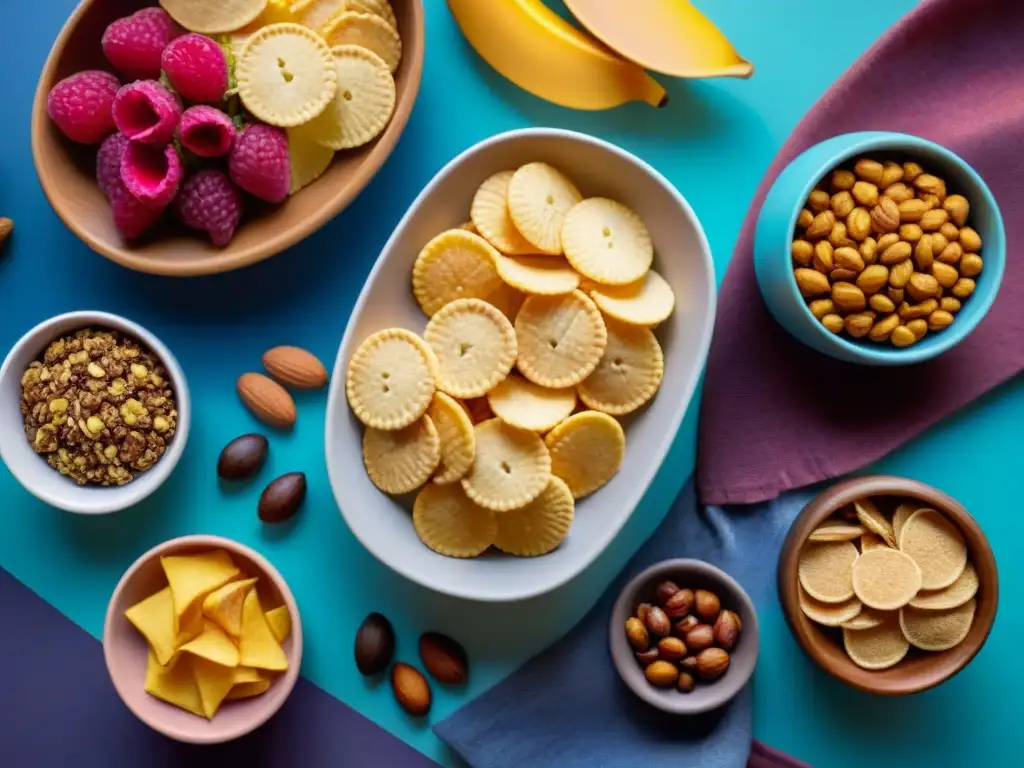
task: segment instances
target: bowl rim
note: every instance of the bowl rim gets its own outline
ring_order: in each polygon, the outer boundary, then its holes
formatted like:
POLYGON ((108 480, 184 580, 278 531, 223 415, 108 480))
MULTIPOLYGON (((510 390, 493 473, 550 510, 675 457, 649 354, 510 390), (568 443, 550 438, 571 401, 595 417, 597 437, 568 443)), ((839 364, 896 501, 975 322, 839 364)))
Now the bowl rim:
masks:
POLYGON ((933 345, 925 347, 914 345, 901 349, 893 347, 870 347, 831 333, 815 318, 797 287, 795 279, 784 280, 789 297, 800 306, 801 313, 822 343, 836 346, 857 357, 860 362, 887 365, 904 365, 918 363, 941 355, 968 337, 988 314, 1000 290, 1005 270, 1006 237, 1004 220, 996 198, 980 174, 965 160, 948 148, 919 136, 901 132, 863 131, 838 135, 808 147, 799 157, 833 141, 837 147, 826 160, 816 165, 814 172, 802 185, 788 221, 786 247, 782 253, 786 267, 791 269, 790 245, 793 239, 799 214, 810 193, 827 173, 858 154, 869 151, 903 152, 935 157, 941 162, 954 166, 976 184, 982 195, 984 206, 991 210, 998 239, 997 257, 990 263, 986 257, 986 283, 989 287, 984 293, 978 291, 969 298, 980 305, 975 318, 957 322, 955 333, 947 333, 933 345))
POLYGON ((895 475, 872 474, 853 477, 828 486, 808 501, 794 520, 784 540, 779 557, 777 571, 777 591, 783 615, 791 632, 806 655, 820 668, 842 682, 864 692, 890 696, 908 695, 936 687, 959 674, 981 651, 992 631, 998 610, 999 584, 997 563, 989 541, 980 525, 964 506, 944 492, 923 482, 895 475), (801 621, 797 583, 797 572, 800 549, 812 529, 842 506, 871 495, 904 496, 925 502, 951 520, 969 542, 972 560, 986 562, 985 570, 991 572, 992 578, 980 585, 992 598, 984 604, 991 605, 991 610, 983 610, 980 603, 974 621, 984 626, 984 632, 966 657, 945 675, 918 675, 908 684, 873 685, 848 676, 821 657, 812 638, 823 635, 823 630, 809 620, 801 621))
MULTIPOLYGON (((42 336, 47 339, 40 348, 39 353, 57 336, 71 331, 50 332, 55 326, 69 324, 78 329, 92 326, 109 328, 135 338, 148 346, 164 365, 175 387, 178 415, 177 427, 170 446, 154 466, 146 471, 146 475, 157 477, 148 492, 140 493, 134 483, 102 489, 107 500, 86 502, 84 496, 81 501, 63 500, 51 490, 51 483, 36 482, 23 472, 3 454, 7 440, 0 440, 0 457, 22 487, 44 503, 71 513, 86 515, 102 515, 116 512, 132 507, 150 496, 166 482, 179 462, 187 444, 191 425, 191 398, 187 379, 181 366, 169 348, 154 334, 143 326, 120 315, 96 310, 78 310, 53 316, 38 323, 22 335, 7 354, 0 368, 0 382, 19 374, 14 371, 15 360, 42 336)), ((55 472, 56 478, 66 483, 73 483, 55 472)), ((21 418, 19 413, 17 421, 20 429, 21 418)), ((72 490, 77 490, 79 486, 71 485, 72 490)))
MULTIPOLYGON (((567 129, 540 127, 529 127, 500 132, 471 145, 451 159, 438 171, 410 204, 379 253, 349 316, 332 371, 332 382, 344 382, 346 378, 346 353, 353 344, 354 318, 360 316, 369 301, 370 288, 383 266, 383 254, 389 251, 414 214, 442 182, 469 159, 498 145, 525 137, 557 139, 587 144, 614 155, 637 167, 660 186, 692 223, 700 248, 699 257, 709 278, 706 299, 709 311, 704 333, 697 347, 697 356, 702 363, 680 391, 679 403, 673 414, 671 428, 664 431, 654 450, 665 457, 672 445, 704 371, 713 333, 717 311, 717 289, 711 247, 699 218, 687 200, 666 177, 642 159, 628 151, 602 139, 567 129)), ((339 407, 338 398, 345 399, 344 386, 332 383, 327 401, 324 436, 325 460, 333 497, 348 528, 361 544, 381 563, 410 581, 439 593, 471 601, 511 603, 533 598, 556 590, 584 572, 607 548, 631 517, 635 508, 600 535, 592 553, 575 568, 542 585, 525 590, 510 589, 483 594, 475 590, 471 580, 452 586, 439 583, 428 573, 421 573, 372 546, 348 521, 339 497, 340 482, 332 470, 330 445, 334 442, 335 420, 330 417, 339 407)), ((635 484, 646 492, 665 458, 647 467, 635 484)))
POLYGON ((422 78, 425 42, 425 12, 422 0, 404 0, 411 5, 412 23, 408 38, 403 38, 404 50, 415 50, 408 69, 409 90, 405 100, 397 100, 392 118, 371 149, 371 154, 379 152, 379 159, 373 172, 347 185, 313 215, 307 216, 291 227, 278 229, 269 238, 227 256, 223 250, 198 263, 182 263, 150 257, 139 257, 128 243, 114 248, 93 237, 54 203, 52 192, 60 183, 51 169, 41 166, 39 145, 47 128, 47 95, 55 83, 57 64, 75 28, 91 6, 103 0, 81 0, 61 29, 46 57, 33 99, 31 123, 31 142, 33 161, 40 184, 51 208, 68 229, 93 251, 128 269, 144 273, 172 277, 200 276, 233 271, 268 259, 299 243, 321 228, 347 208, 372 180, 390 157, 405 129, 417 100, 422 78))
POLYGON ((609 650, 616 670, 622 680, 633 693, 645 702, 666 713, 681 715, 698 715, 718 709, 736 697, 753 676, 760 654, 760 633, 758 615, 752 599, 739 582, 723 570, 709 562, 693 558, 674 558, 654 563, 630 579, 620 591, 610 612, 608 633, 609 650), (742 637, 745 648, 753 647, 753 662, 745 675, 724 678, 711 684, 708 690, 719 690, 721 694, 702 704, 698 704, 684 695, 667 699, 661 695, 666 692, 652 687, 632 658, 627 662, 610 649, 624 642, 622 615, 631 615, 629 604, 643 587, 661 577, 682 572, 699 573, 710 581, 717 581, 736 594, 750 616, 744 622, 742 637))
POLYGON ((286 580, 267 558, 249 546, 225 537, 205 534, 191 534, 167 540, 152 547, 133 561, 120 578, 109 599, 103 626, 102 642, 105 664, 112 684, 121 700, 137 719, 159 733, 181 742, 199 744, 215 744, 234 740, 255 730, 268 721, 278 711, 288 698, 298 679, 303 655, 303 639, 301 619, 297 603, 286 580), (292 628, 292 648, 288 670, 275 681, 275 686, 285 686, 285 692, 276 706, 268 707, 256 717, 224 735, 215 737, 199 734, 195 736, 169 732, 161 723, 146 716, 128 702, 112 672, 113 656, 110 639, 114 622, 123 617, 115 613, 115 600, 142 566, 154 558, 171 551, 197 547, 222 548, 232 553, 241 554, 251 561, 274 583, 290 613, 292 628))

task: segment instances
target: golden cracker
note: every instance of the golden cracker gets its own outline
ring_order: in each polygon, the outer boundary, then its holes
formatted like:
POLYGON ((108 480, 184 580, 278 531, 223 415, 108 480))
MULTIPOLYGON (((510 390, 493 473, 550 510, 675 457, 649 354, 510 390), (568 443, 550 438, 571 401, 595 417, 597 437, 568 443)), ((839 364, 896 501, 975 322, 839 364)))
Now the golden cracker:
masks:
POLYGON ((497 418, 476 425, 476 459, 469 473, 461 479, 462 486, 469 498, 477 504, 497 512, 503 512, 524 507, 540 495, 549 482, 551 475, 551 457, 541 438, 534 433, 506 425, 497 418))
POLYGON ((413 508, 413 522, 416 533, 426 546, 437 553, 452 557, 467 558, 479 556, 493 544, 497 531, 497 524, 493 513, 473 503, 458 484, 444 485, 427 484, 417 495, 413 508))
POLYGON ((460 229, 452 229, 441 233, 429 241, 419 253, 413 267, 412 281, 414 296, 426 315, 431 317, 452 300, 465 298, 476 298, 486 300, 504 285, 495 268, 497 252, 486 240, 476 234, 460 229))
POLYGON ((433 479, 436 484, 443 485, 456 482, 468 472, 475 458, 475 435, 472 421, 461 403, 442 392, 436 392, 428 413, 437 428, 440 439, 440 464, 433 479))
POLYGON ((441 459, 441 440, 437 429, 429 416, 425 415, 411 425, 398 430, 381 430, 367 427, 363 437, 363 461, 370 479, 379 489, 389 494, 398 495, 410 492, 424 485, 437 468, 441 459))
POLYGON ((519 346, 518 366, 521 373, 535 383, 552 388, 563 388, 576 386, 594 371, 600 361, 607 343, 608 335, 603 319, 595 304, 584 294, 578 290, 562 296, 529 296, 516 317, 515 328, 519 346))
POLYGON ((862 605, 862 610, 853 618, 839 625, 844 629, 855 631, 869 629, 876 627, 887 621, 893 620, 894 616, 891 612, 878 611, 874 609, 862 605))
MULTIPOLYGON (((388 67, 390 72, 394 73, 400 64, 402 53, 402 42, 396 30, 381 17, 373 14, 349 11, 345 11, 333 17, 324 29, 324 36, 331 47, 352 45, 363 48, 377 55, 388 67)), ((345 88, 345 80, 338 80, 345 88)))
POLYGON ((566 258, 576 271, 588 278, 603 285, 627 285, 642 279, 647 273, 653 261, 653 243, 644 222, 636 212, 619 202, 606 198, 595 197, 581 201, 565 214, 561 232, 561 241, 566 258))
POLYGON ((513 326, 497 307, 479 299, 459 299, 446 305, 431 318, 424 333, 424 339, 433 351, 438 361, 437 387, 450 395, 461 398, 482 396, 507 377, 516 361, 517 343, 513 326))
POLYGON ((806 544, 801 550, 798 563, 798 573, 799 583, 810 596, 822 602, 836 604, 845 602, 854 596, 852 577, 852 568, 859 554, 855 546, 848 542, 818 542, 806 544))
POLYGON ((552 166, 542 162, 533 162, 516 169, 508 185, 508 210, 516 228, 539 252, 555 255, 562 254, 561 231, 566 213, 583 198, 580 192, 566 176, 552 166))
POLYGON ((914 561, 906 554, 898 550, 890 548, 875 548, 862 553, 857 559, 852 568, 852 581, 854 592, 860 601, 871 608, 889 611, 895 610, 907 604, 917 593, 921 587, 921 572, 914 561))
POLYGON ((497 549, 512 555, 530 557, 547 554, 556 549, 567 537, 574 518, 575 502, 567 485, 557 477, 551 477, 547 486, 538 497, 524 507, 495 516, 498 528, 494 543, 497 549))
POLYGON ((627 324, 651 327, 656 326, 673 314, 675 303, 675 297, 671 287, 660 274, 651 270, 640 280, 635 283, 623 286, 611 286, 595 285, 591 287, 589 294, 601 311, 606 315, 627 324))
POLYGON ((923 503, 916 501, 899 503, 894 512, 892 522, 894 531, 894 535, 897 541, 897 547, 902 529, 906 522, 916 511, 926 508, 923 503))
POLYGON ((577 400, 576 392, 573 388, 559 389, 551 389, 535 384, 520 376, 512 375, 500 383, 488 393, 487 398, 491 411, 507 424, 519 428, 542 433, 551 429, 572 414, 577 400))
POLYGON ((564 480, 577 500, 604 486, 618 473, 625 455, 626 443, 624 431, 618 421, 606 414, 595 411, 584 411, 573 415, 559 424, 546 435, 545 442, 551 454, 551 473, 564 480))
POLYGON ((845 521, 832 519, 825 521, 817 528, 808 535, 808 541, 817 542, 852 541, 859 539, 865 532, 863 526, 855 525, 845 521))
POLYGON ((922 575, 921 588, 928 590, 942 589, 952 584, 960 577, 967 563, 967 546, 958 528, 943 515, 933 509, 921 509, 909 517, 901 530, 900 547, 918 566, 922 575))
POLYGON ((527 256, 514 258, 502 255, 496 260, 496 267, 499 275, 506 284, 527 294, 548 295, 562 295, 576 290, 580 282, 580 277, 561 257, 549 256, 527 256))
POLYGON ((943 589, 932 591, 922 590, 908 603, 911 607, 924 610, 949 610, 960 606, 975 597, 980 585, 978 575, 972 564, 968 562, 959 578, 951 585, 943 589))
POLYGON ((903 659, 909 649, 909 644, 900 628, 898 619, 890 617, 877 626, 861 630, 843 629, 844 648, 851 660, 860 667, 871 670, 879 670, 892 667, 903 659))
POLYGON ((339 45, 330 49, 334 58, 333 66, 339 85, 333 98, 323 111, 310 122, 308 129, 320 144, 335 151, 363 146, 373 140, 384 130, 391 118, 396 104, 395 84, 387 64, 373 52, 357 45, 339 45))
POLYGON ((895 548, 897 544, 892 524, 886 518, 871 499, 863 498, 853 502, 854 509, 858 519, 865 528, 879 537, 889 546, 895 548))
POLYGON ((798 585, 799 605, 804 614, 813 621, 824 626, 836 627, 851 621, 861 613, 863 606, 855 597, 841 603, 826 603, 816 600, 808 594, 802 587, 798 585))
POLYGON ((232 32, 243 27, 257 19, 267 6, 267 0, 220 0, 214 3, 207 0, 160 0, 160 4, 169 15, 180 25, 190 31, 207 35, 232 32))
POLYGON ((664 359, 662 349, 652 331, 647 328, 627 325, 606 318, 607 343, 600 361, 592 373, 578 385, 579 397, 592 409, 619 416, 634 412, 654 397, 661 385, 664 374, 664 359))
POLYGON ((504 171, 492 175, 481 184, 473 198, 470 215, 476 230, 499 251, 508 255, 527 255, 536 253, 537 249, 523 237, 513 222, 508 209, 508 188, 515 171, 504 171))
POLYGON ((398 32, 398 26, 396 17, 392 7, 387 0, 346 0, 346 7, 353 11, 367 13, 371 13, 382 18, 394 29, 398 32))
POLYGON ((437 360, 427 344, 415 334, 405 329, 393 328, 380 331, 365 339, 353 355, 349 363, 346 380, 346 395, 353 412, 366 426, 386 430, 400 429, 413 423, 425 413, 433 398, 438 367, 437 360))
POLYGON ((967 637, 973 624, 976 608, 976 601, 972 598, 961 605, 947 610, 923 610, 907 606, 900 611, 899 624, 903 634, 911 645, 925 651, 944 651, 956 647, 967 637))

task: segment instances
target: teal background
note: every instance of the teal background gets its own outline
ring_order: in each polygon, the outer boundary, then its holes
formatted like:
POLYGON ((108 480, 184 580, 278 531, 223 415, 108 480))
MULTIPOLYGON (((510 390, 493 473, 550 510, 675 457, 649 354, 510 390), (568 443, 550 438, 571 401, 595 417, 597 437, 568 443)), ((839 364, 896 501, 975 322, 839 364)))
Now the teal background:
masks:
MULTIPOLYGON (((31 161, 29 117, 36 76, 74 0, 49 0, 44 4, 0 3, 0 27, 8 33, 0 54, 0 214, 16 220, 16 235, 0 262, 0 350, 6 350, 33 324, 61 311, 94 308, 121 313, 148 326, 176 352, 191 382, 195 410, 191 440, 171 483, 140 507, 93 520, 65 514, 38 503, 0 468, 0 563, 87 631, 99 636, 108 596, 124 568, 145 549, 176 534, 204 532, 229 536, 258 548, 280 568, 299 600, 307 639, 304 675, 439 762, 452 760, 426 726, 406 719, 385 689, 364 683, 351 661, 352 634, 365 613, 378 609, 392 618, 399 633, 399 657, 414 661, 417 633, 440 628, 465 641, 474 663, 472 686, 463 696, 439 691, 432 719, 439 719, 498 680, 571 627, 663 515, 694 463, 695 411, 693 407, 665 465, 627 527, 597 563, 565 589, 527 604, 507 607, 460 603, 427 592, 391 574, 362 549, 342 522, 329 490, 323 459, 324 393, 300 397, 298 426, 290 436, 272 436, 272 458, 262 480, 293 469, 308 472, 310 487, 306 509, 296 525, 284 531, 261 529, 254 510, 261 485, 228 492, 218 488, 214 468, 219 448, 238 434, 258 428, 233 394, 236 376, 258 367, 261 352, 281 342, 306 346, 330 365, 359 288, 392 228, 422 186, 451 156, 495 132, 531 125, 558 126, 592 133, 632 151, 665 173, 692 204, 708 233, 721 279, 753 191, 775 152, 804 112, 866 47, 914 3, 909 0, 698 0, 757 69, 751 81, 670 83, 671 104, 660 112, 639 104, 600 114, 566 111, 520 92, 489 70, 465 45, 442 0, 427 0, 427 55, 420 99, 394 156, 349 210, 300 246, 265 263, 231 275, 176 281, 128 272, 89 252, 55 218, 40 190, 31 161)), ((923 436, 876 467, 936 485, 963 501, 985 526, 1000 561, 1004 600, 990 642, 968 670, 940 689, 907 699, 886 700, 859 694, 832 681, 802 657, 774 605, 762 607, 762 657, 755 680, 755 736, 821 768, 863 766, 1003 764, 1016 736, 1015 704, 1024 676, 1015 660, 1024 614, 1018 598, 1022 567, 1012 548, 1022 535, 1016 480, 1024 390, 1018 380, 923 436)), ((32 631, 7 615, 4 631, 32 631)))

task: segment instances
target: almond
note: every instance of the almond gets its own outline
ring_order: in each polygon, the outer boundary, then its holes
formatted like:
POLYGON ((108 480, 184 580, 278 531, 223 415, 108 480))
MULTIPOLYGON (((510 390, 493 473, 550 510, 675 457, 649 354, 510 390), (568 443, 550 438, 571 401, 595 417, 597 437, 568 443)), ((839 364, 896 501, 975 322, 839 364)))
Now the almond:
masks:
POLYGON ((434 632, 429 632, 421 635, 419 642, 419 650, 421 661, 428 672, 437 680, 448 685, 461 685, 466 683, 468 678, 468 662, 467 655, 461 644, 446 635, 434 632))
POLYGON ((949 213, 941 208, 934 208, 923 213, 920 222, 920 228, 925 231, 935 231, 940 229, 949 219, 949 213))
POLYGON ((823 274, 827 274, 834 268, 833 247, 827 240, 821 240, 814 245, 812 261, 814 268, 823 274))
POLYGON ((870 159, 865 158, 855 162, 854 171, 859 178, 876 185, 882 181, 884 169, 881 163, 870 159))
POLYGON ((939 284, 936 278, 932 275, 914 272, 911 276, 907 285, 907 290, 911 297, 917 301, 923 301, 935 295, 939 289, 939 284))
POLYGON ((854 271, 858 273, 864 269, 865 265, 862 257, 855 248, 847 247, 842 247, 834 250, 833 257, 835 267, 854 271))
POLYGON ((892 300, 883 294, 878 293, 871 296, 869 300, 869 305, 871 309, 882 314, 889 314, 895 311, 895 305, 892 300))
POLYGON ((983 268, 983 260, 977 253, 967 253, 962 258, 960 262, 960 272, 961 276, 971 278, 975 277, 980 274, 983 268))
POLYGON ((874 294, 881 290, 887 283, 889 275, 889 269, 885 266, 877 264, 867 266, 858 277, 855 284, 866 294, 874 294))
POLYGON ((902 166, 904 173, 903 180, 907 182, 912 182, 924 172, 922 168, 917 162, 904 162, 902 166))
POLYGON ((250 372, 242 375, 237 381, 237 391, 243 403, 257 419, 270 426, 281 428, 291 427, 296 422, 296 406, 291 396, 281 385, 264 375, 250 372))
POLYGON ((898 210, 900 222, 909 223, 919 222, 926 211, 928 211, 931 207, 928 202, 918 199, 908 199, 898 204, 898 210))
POLYGON ((934 262, 930 269, 931 273, 941 287, 946 288, 952 288, 960 276, 956 268, 948 264, 941 262, 934 262))
POLYGON ((911 259, 906 260, 892 267, 890 271, 889 283, 893 288, 904 289, 914 271, 914 265, 911 259))
POLYGON ((399 662, 394 664, 391 671, 391 681, 393 693, 400 706, 409 714, 416 717, 422 717, 429 713, 432 701, 432 693, 428 682, 420 671, 405 663, 399 662))
POLYGON ((929 329, 933 331, 938 331, 952 324, 954 318, 950 312, 943 310, 937 310, 929 315, 927 322, 929 329))
POLYGON ((840 310, 846 312, 860 312, 866 307, 866 299, 863 291, 854 284, 846 282, 839 282, 832 286, 832 300, 835 306, 840 310))
POLYGON ((874 313, 866 312, 851 314, 846 317, 844 323, 847 333, 854 338, 861 338, 869 333, 874 322, 874 313))
POLYGON ((896 314, 892 314, 876 322, 869 332, 869 336, 872 341, 880 342, 888 340, 894 329, 900 325, 900 317, 896 314))
POLYGON ((931 174, 924 173, 913 179, 913 184, 920 192, 936 196, 940 203, 946 199, 946 186, 943 180, 931 174))
MULTIPOLYGON (((846 218, 855 206, 854 199, 849 191, 842 191, 832 196, 830 205, 833 212, 837 218, 846 218)), ((856 192, 856 184, 854 189, 856 192)))
POLYGON ((961 195, 955 194, 947 197, 943 202, 943 208, 948 211, 953 222, 958 227, 963 227, 968 217, 970 208, 969 203, 966 198, 961 195))
POLYGON ((871 234, 871 221, 870 214, 867 208, 861 207, 857 207, 852 210, 848 216, 846 222, 847 232, 850 237, 857 241, 863 241, 871 234))
POLYGON ((829 282, 827 277, 822 273, 812 269, 802 268, 794 269, 794 273, 798 287, 802 295, 809 298, 822 295, 829 292, 829 282))
POLYGON ((266 351, 262 358, 263 365, 268 374, 279 382, 297 389, 320 389, 328 382, 328 374, 325 367, 315 355, 301 348, 294 346, 279 346, 266 351))
POLYGON ((962 227, 959 231, 958 240, 964 251, 970 253, 979 251, 982 244, 981 238, 977 231, 970 227, 962 227))
POLYGON ((899 241, 887 247, 880 253, 879 262, 883 265, 890 266, 908 260, 911 256, 913 251, 913 247, 910 243, 903 241, 899 241))
MULTIPOLYGON (((878 187, 873 183, 866 181, 857 181, 852 190, 852 198, 860 205, 872 207, 878 203, 879 195, 878 187)), ((835 209, 833 201, 833 211, 835 209)))
POLYGON ((931 268, 934 259, 933 252, 933 240, 931 235, 924 235, 918 240, 914 250, 914 261, 917 269, 923 272, 931 268))

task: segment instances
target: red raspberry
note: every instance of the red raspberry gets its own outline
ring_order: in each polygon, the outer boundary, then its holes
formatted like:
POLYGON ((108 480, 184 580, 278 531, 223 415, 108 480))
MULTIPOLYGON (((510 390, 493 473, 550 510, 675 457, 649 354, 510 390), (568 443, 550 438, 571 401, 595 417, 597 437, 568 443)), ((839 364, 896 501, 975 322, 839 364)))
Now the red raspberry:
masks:
POLYGON ((177 126, 181 113, 181 106, 174 94, 158 81, 150 80, 142 80, 123 86, 117 93, 112 109, 114 121, 118 129, 129 138, 135 141, 163 146, 170 141, 177 126))
POLYGON ((174 203, 174 207, 181 221, 188 227, 208 233, 214 245, 225 246, 230 242, 241 219, 243 210, 242 196, 223 171, 210 169, 198 172, 186 179, 174 203))
POLYGON ((200 157, 218 157, 228 153, 234 144, 236 133, 235 124, 228 115, 213 107, 200 105, 191 107, 183 112, 178 128, 177 137, 182 146, 200 157))
POLYGON ((108 199, 111 197, 111 189, 116 185, 121 183, 121 163, 122 155, 129 141, 127 137, 120 133, 115 133, 104 140, 97 153, 96 166, 97 183, 101 190, 108 199))
POLYGON ((130 142, 123 134, 117 133, 107 138, 100 147, 97 157, 97 182, 111 204, 115 226, 126 240, 132 240, 150 228, 161 216, 163 209, 147 206, 132 194, 124 183, 121 176, 121 165, 124 152, 130 142))
POLYGON ((191 33, 175 39, 162 52, 162 68, 174 89, 189 101, 203 103, 215 103, 221 101, 228 86, 228 66, 224 51, 216 42, 200 34, 191 33))
POLYGON ((129 16, 116 20, 108 26, 102 37, 102 48, 106 57, 115 68, 131 79, 159 79, 161 67, 161 54, 168 44, 183 32, 162 8, 152 7, 143 9, 129 16))
POLYGON ((163 209, 172 201, 177 193, 184 174, 184 167, 175 147, 170 144, 161 147, 130 141, 124 151, 121 160, 121 179, 129 191, 144 204, 150 207, 163 209))
POLYGON ((70 76, 57 83, 49 93, 47 101, 48 114, 61 131, 71 140, 84 144, 98 144, 115 130, 115 124, 112 115, 112 106, 121 83, 110 73, 97 70, 86 70, 70 76))
POLYGON ((228 159, 230 177, 239 187, 253 195, 269 202, 276 203, 283 201, 288 195, 290 187, 290 160, 287 137, 281 129, 261 124, 253 124, 246 127, 238 137, 228 159))

